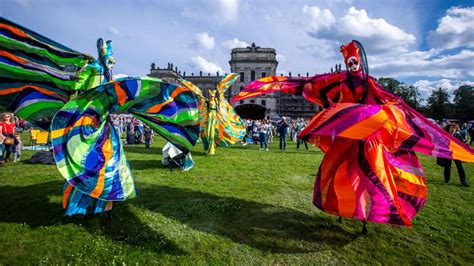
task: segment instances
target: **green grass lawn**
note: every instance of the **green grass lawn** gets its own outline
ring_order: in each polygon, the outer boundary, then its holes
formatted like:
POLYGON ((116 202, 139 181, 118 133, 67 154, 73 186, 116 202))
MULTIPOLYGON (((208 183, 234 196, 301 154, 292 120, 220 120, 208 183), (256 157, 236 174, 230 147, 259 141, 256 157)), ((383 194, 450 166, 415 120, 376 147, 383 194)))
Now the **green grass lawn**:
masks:
MULTIPOLYGON (((309 151, 298 150, 292 142, 284 153, 279 151, 276 143, 272 144, 269 152, 261 151, 255 146, 236 146, 226 149, 218 148, 215 157, 205 156, 199 143, 192 154, 196 164, 190 172, 170 171, 161 164, 161 148, 165 142, 158 140, 149 151, 143 145, 127 146, 126 150, 141 196, 121 204, 115 204, 112 223, 103 217, 96 217, 74 223, 64 223, 61 194, 64 181, 55 166, 31 165, 24 163, 34 152, 25 152, 21 162, 0 168, 0 264, 102 264, 106 263, 179 264, 261 264, 356 263, 379 264, 474 264, 474 188, 461 188, 454 165, 451 183, 444 183, 441 167, 437 166, 434 158, 420 156, 424 167, 428 185, 428 197, 426 205, 413 220, 413 228, 402 228, 372 223, 368 224, 368 236, 361 235, 361 223, 345 219, 340 225, 337 218, 322 212, 312 205, 312 194, 314 178, 323 154, 312 146, 309 151)), ((469 180, 474 185, 474 165, 465 165, 469 180)))

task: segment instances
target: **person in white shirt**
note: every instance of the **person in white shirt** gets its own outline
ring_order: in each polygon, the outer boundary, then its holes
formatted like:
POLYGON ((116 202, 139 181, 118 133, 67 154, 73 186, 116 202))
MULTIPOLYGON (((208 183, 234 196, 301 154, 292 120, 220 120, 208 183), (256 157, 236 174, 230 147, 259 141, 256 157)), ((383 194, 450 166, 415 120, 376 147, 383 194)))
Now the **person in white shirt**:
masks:
POLYGON ((267 141, 268 131, 268 124, 266 120, 263 120, 261 124, 258 126, 259 138, 260 146, 260 150, 263 150, 263 146, 265 146, 266 151, 268 151, 268 145, 267 141))

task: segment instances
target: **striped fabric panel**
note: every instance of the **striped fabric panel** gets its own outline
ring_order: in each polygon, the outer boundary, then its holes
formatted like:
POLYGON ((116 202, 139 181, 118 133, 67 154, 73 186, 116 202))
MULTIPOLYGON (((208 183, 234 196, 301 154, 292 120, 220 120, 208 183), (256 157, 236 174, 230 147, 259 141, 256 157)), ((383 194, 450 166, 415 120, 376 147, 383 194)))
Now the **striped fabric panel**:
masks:
POLYGON ((201 98, 205 98, 204 97, 200 88, 193 84, 193 83, 181 78, 178 79, 178 80, 195 94, 196 94, 197 97, 203 99, 201 98))
POLYGON ((110 120, 109 113, 116 111, 130 112, 149 125, 158 133, 179 147, 192 147, 197 139, 198 122, 196 100, 193 94, 187 89, 155 79, 147 78, 128 78, 102 85, 92 90, 83 93, 67 103, 55 116, 52 123, 52 140, 54 154, 59 171, 74 188, 91 197, 105 201, 121 201, 137 196, 132 174, 119 137, 110 120))
POLYGON ((452 159, 456 159, 468 162, 474 162, 474 150, 469 147, 426 119, 415 111, 408 107, 403 103, 396 104, 376 105, 341 103, 332 105, 327 109, 321 112, 315 117, 311 121, 298 137, 313 142, 312 138, 324 135, 326 136, 341 137, 360 140, 365 139, 376 133, 381 135, 382 140, 384 144, 392 149, 402 149, 408 151, 414 151, 426 154, 431 156, 452 159))
POLYGON ((231 145, 235 144, 241 141, 246 134, 246 130, 244 121, 237 115, 232 107, 225 99, 221 99, 219 107, 217 111, 217 126, 215 129, 215 141, 216 145, 223 147, 227 147, 231 145))
POLYGON ((397 161, 396 157, 389 154, 387 150, 377 141, 352 140, 344 138, 336 138, 333 144, 324 157, 316 178, 313 202, 317 207, 324 211, 338 216, 360 220, 406 226, 411 226, 411 221, 414 216, 422 207, 426 200, 426 186, 421 167, 415 167, 407 171, 408 166, 418 165, 418 159, 414 154, 408 161, 404 160, 397 161), (397 167, 391 165, 395 160, 397 167), (389 156, 391 163, 386 162, 389 156))
POLYGON ((219 83, 217 87, 218 93, 219 94, 218 99, 219 101, 217 113, 217 126, 215 129, 215 141, 216 145, 223 147, 227 147, 231 145, 235 144, 239 142, 244 138, 246 131, 245 124, 243 120, 236 113, 232 107, 225 98, 224 94, 227 89, 241 76, 236 73, 230 73, 223 78, 219 83))
POLYGON ((86 68, 87 64, 95 60, 91 57, 73 50, 12 22, 0 17, 0 75, 2 79, 0 86, 0 105, 13 112, 22 118, 42 128, 47 129, 54 114, 60 109, 75 90, 90 88, 94 83, 94 74, 92 70, 86 68))
POLYGON ((224 96, 223 95, 228 88, 240 77, 240 75, 236 73, 231 73, 227 75, 219 82, 218 86, 217 84, 217 89, 220 95, 224 96))

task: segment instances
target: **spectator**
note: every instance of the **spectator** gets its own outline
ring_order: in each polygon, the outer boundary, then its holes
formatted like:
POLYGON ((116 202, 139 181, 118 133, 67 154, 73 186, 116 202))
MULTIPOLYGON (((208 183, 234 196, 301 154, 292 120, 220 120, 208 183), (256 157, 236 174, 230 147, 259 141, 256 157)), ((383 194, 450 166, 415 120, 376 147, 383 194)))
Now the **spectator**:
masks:
MULTIPOLYGON (((302 130, 306 127, 306 124, 303 119, 299 119, 296 123, 296 135, 300 134, 302 130)), ((308 150, 308 147, 307 142, 298 138, 297 139, 297 149, 299 149, 300 143, 303 142, 305 146, 306 150, 308 150)))
POLYGON ((21 137, 18 133, 16 136, 17 144, 15 148, 14 155, 13 163, 14 162, 16 162, 20 161, 23 147, 23 144, 21 140, 21 137))
POLYGON ((470 141, 469 145, 471 146, 474 138, 474 124, 471 124, 469 130, 468 128, 468 133, 470 137, 470 141))
POLYGON ((289 127, 286 121, 286 117, 282 117, 282 120, 280 120, 277 126, 278 131, 280 140, 280 146, 279 144, 280 150, 286 150, 286 139, 288 131, 288 127, 289 127))
POLYGON ((133 144, 135 143, 135 139, 134 134, 135 134, 134 129, 134 125, 131 119, 127 119, 126 128, 126 140, 127 144, 133 144))
POLYGON ((467 123, 463 123, 461 127, 459 132, 462 138, 462 141, 466 143, 467 143, 467 136, 468 134, 467 129, 468 131, 467 123))
POLYGON ((14 118, 12 113, 5 113, 2 115, 2 119, 0 123, 0 142, 2 142, 0 149, 1 151, 0 161, 0 165, 2 165, 6 162, 10 160, 10 157, 15 148, 17 143, 18 143, 15 137, 15 127, 14 118))
POLYGON ((268 143, 272 143, 273 142, 274 134, 274 126, 272 122, 270 121, 269 120, 267 124, 268 128, 268 136, 267 134, 268 138, 268 143))
POLYGON ((258 132, 258 128, 260 125, 261 124, 260 121, 256 120, 254 120, 252 124, 252 138, 255 144, 257 144, 259 136, 258 132))
MULTIPOLYGON (((466 176, 464 168, 461 161, 457 160, 454 160, 459 176, 461 185, 465 187, 469 187, 466 176)), ((451 168, 452 160, 446 159, 444 159, 445 163, 444 164, 444 177, 447 184, 450 180, 451 174, 451 168)), ((460 130, 459 125, 455 123, 453 123, 449 128, 449 133, 458 139, 462 141, 462 136, 460 130)))
POLYGON ((151 127, 145 126, 144 133, 145 146, 148 150, 149 149, 152 142, 153 136, 153 131, 149 128, 151 127))
POLYGON ((143 143, 144 142, 144 138, 143 134, 144 130, 144 126, 142 122, 141 121, 137 119, 136 121, 135 119, 135 142, 139 144, 143 143))
POLYGON ((267 134, 268 136, 268 124, 266 120, 263 120, 259 126, 258 130, 259 132, 259 138, 260 146, 260 150, 263 150, 263 146, 265 146, 266 151, 268 151, 267 134))

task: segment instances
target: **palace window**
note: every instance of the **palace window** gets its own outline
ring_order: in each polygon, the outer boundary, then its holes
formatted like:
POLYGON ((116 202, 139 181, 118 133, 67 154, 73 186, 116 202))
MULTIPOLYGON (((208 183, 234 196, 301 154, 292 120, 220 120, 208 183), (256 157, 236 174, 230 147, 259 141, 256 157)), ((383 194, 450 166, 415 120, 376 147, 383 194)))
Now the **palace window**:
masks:
POLYGON ((251 81, 254 81, 255 79, 255 72, 253 69, 251 72, 251 81))
POLYGON ((244 72, 240 72, 240 82, 244 82, 245 81, 245 77, 244 72))
POLYGON ((255 100, 250 100, 250 103, 254 104, 255 102, 255 100))
POLYGON ((240 86, 240 91, 241 93, 244 89, 244 87, 242 86, 240 86))
POLYGON ((265 100, 261 100, 261 105, 266 106, 266 101, 265 100))
POLYGON ((266 77, 266 72, 262 72, 261 76, 262 78, 266 77))

